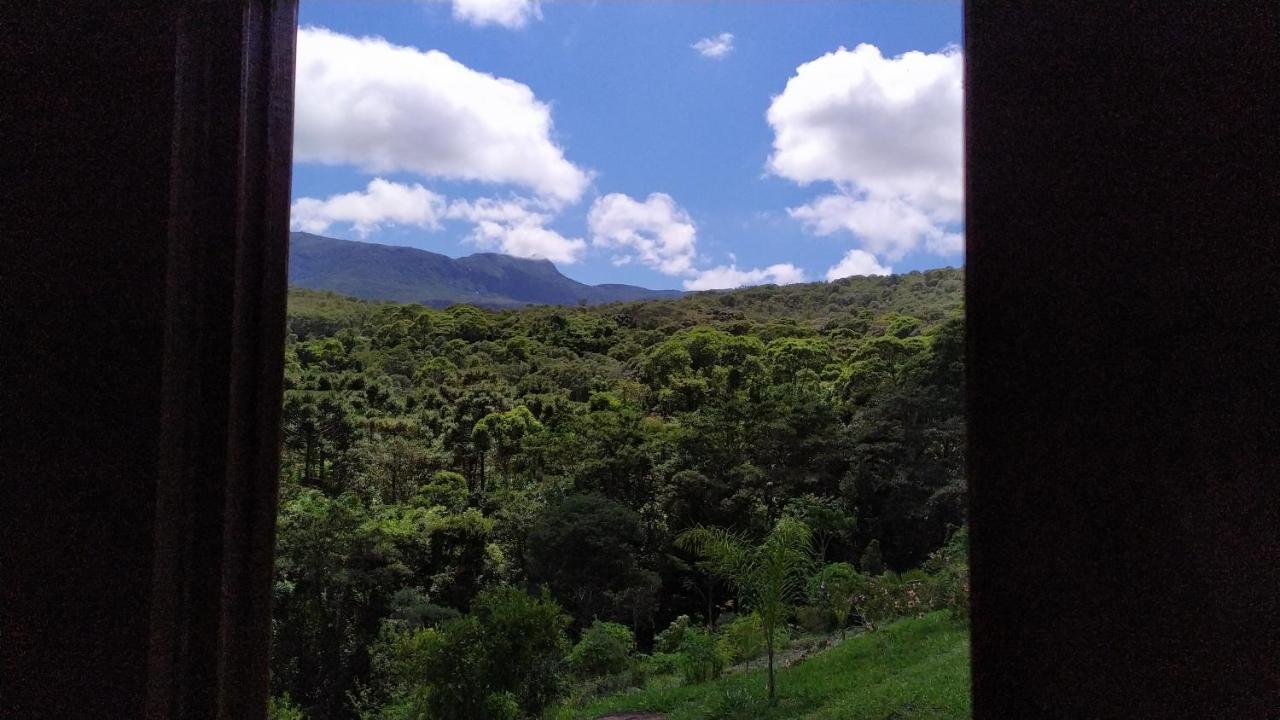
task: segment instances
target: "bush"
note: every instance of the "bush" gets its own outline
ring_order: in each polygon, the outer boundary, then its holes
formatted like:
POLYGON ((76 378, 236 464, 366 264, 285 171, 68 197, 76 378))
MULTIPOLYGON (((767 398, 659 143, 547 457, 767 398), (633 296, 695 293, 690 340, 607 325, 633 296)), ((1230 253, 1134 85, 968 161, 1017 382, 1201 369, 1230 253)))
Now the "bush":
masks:
POLYGON ((564 632, 569 620, 546 592, 535 598, 513 587, 480 592, 469 615, 443 624, 440 628, 402 629, 390 624, 386 637, 374 648, 372 663, 392 706, 405 717, 429 717, 435 720, 511 720, 522 715, 536 716, 558 696, 567 641, 564 632))
POLYGON ((659 652, 648 656, 642 656, 637 662, 640 671, 646 678, 657 677, 667 675, 676 675, 680 672, 678 655, 674 653, 663 653, 659 652))
POLYGON ((654 648, 657 653, 675 653, 680 646, 686 631, 690 625, 690 619, 688 615, 680 615, 664 630, 655 637, 654 648))
POLYGON ((268 699, 268 709, 267 714, 268 720, 305 720, 305 716, 300 708, 293 702, 288 693, 278 697, 273 696, 268 699))
MULTIPOLYGON (((809 580, 808 595, 814 606, 823 610, 820 616, 830 626, 838 627, 843 635, 851 614, 865 604, 869 591, 869 579, 848 563, 833 563, 827 565, 809 580)), ((814 622, 819 618, 815 613, 814 622)))
POLYGON ((823 633, 832 629, 836 623, 832 612, 827 608, 819 606, 800 606, 795 609, 796 620, 801 629, 809 633, 823 633))
POLYGON ((755 696, 745 688, 731 688, 723 691, 709 708, 705 718, 709 720, 755 720, 760 717, 762 709, 762 699, 755 696))
POLYGON ((929 604, 933 609, 946 609, 953 619, 967 622, 970 605, 969 579, 967 566, 962 566, 948 568, 930 577, 927 588, 929 593, 929 604))
POLYGON ((568 659, 570 667, 579 678, 596 677, 620 673, 627 669, 631 655, 636 647, 633 632, 623 624, 597 621, 584 631, 579 641, 570 654, 568 659))
POLYGON ((676 655, 677 659, 676 663, 680 674, 687 685, 704 682, 720 677, 728 661, 715 636, 708 630, 701 628, 688 628, 684 631, 682 640, 676 655))
POLYGON ((912 616, 921 617, 930 610, 928 586, 929 577, 918 571, 912 571, 902 575, 890 571, 870 580, 868 595, 863 611, 864 618, 875 625, 898 618, 912 616))
POLYGON ((759 657, 766 651, 766 638, 763 626, 758 615, 752 614, 738 617, 723 625, 720 632, 720 645, 730 662, 741 662, 759 657))
POLYGON ((965 621, 968 617, 970 601, 969 584, 967 528, 963 527, 954 532, 943 547, 931 554, 923 566, 932 576, 929 583, 930 603, 934 609, 947 609, 954 619, 965 621))

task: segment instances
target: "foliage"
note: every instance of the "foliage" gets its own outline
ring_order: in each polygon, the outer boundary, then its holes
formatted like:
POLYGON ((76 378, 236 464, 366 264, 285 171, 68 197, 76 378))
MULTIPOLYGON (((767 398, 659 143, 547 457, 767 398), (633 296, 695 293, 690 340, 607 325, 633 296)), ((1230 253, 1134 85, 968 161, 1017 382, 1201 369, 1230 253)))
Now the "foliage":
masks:
POLYGON ((957 529, 943 547, 933 553, 923 567, 930 574, 929 591, 932 607, 947 609, 954 618, 960 621, 968 621, 970 604, 968 553, 968 534, 967 527, 957 529))
POLYGON ((619 673, 625 670, 635 649, 634 633, 627 626, 615 623, 595 621, 586 629, 568 657, 569 667, 580 677, 591 677, 619 673))
POLYGON ((656 576, 640 567, 638 561, 643 540, 639 516, 624 506, 597 494, 569 496, 545 513, 529 533, 525 555, 527 571, 531 582, 544 583, 563 601, 579 623, 584 625, 588 618, 602 617, 636 622, 639 611, 651 604, 656 588, 656 576))
POLYGON ((678 546, 706 558, 711 571, 727 580, 737 589, 743 605, 753 609, 765 630, 769 669, 768 678, 770 704, 775 700, 774 675, 774 634, 784 623, 812 563, 811 549, 812 533, 804 523, 790 516, 783 516, 759 544, 750 544, 742 537, 721 528, 699 526, 683 533, 675 540, 678 546))
POLYGON ((558 605, 545 594, 536 598, 514 588, 500 588, 479 594, 471 614, 435 628, 408 630, 389 629, 374 651, 378 678, 390 696, 383 710, 391 710, 391 716, 428 717, 438 720, 510 720, 522 716, 535 716, 558 695, 561 687, 560 671, 567 645, 564 629, 567 621, 558 605))
POLYGON ((898 574, 892 571, 888 571, 883 574, 870 580, 867 598, 864 605, 863 612, 865 619, 874 626, 900 617, 923 616, 930 608, 930 599, 927 576, 919 573, 898 574))
POLYGON ((655 651, 663 653, 673 653, 677 651, 683 640, 683 636, 690 626, 690 619, 688 615, 681 615, 674 619, 669 626, 655 637, 654 646, 655 651))
POLYGON ((809 598, 814 604, 827 610, 834 618, 843 638, 850 614, 855 612, 858 603, 864 602, 869 590, 869 580, 848 563, 834 563, 826 566, 811 579, 809 585, 809 598))
POLYGON ((643 710, 674 720, 793 720, 797 718, 886 718, 946 720, 965 720, 971 716, 968 630, 939 611, 922 618, 901 619, 872 634, 859 635, 779 671, 780 698, 776 707, 770 707, 761 686, 764 670, 730 673, 708 683, 678 686, 654 684, 643 690, 592 699, 580 705, 562 707, 556 718, 582 720, 643 710))
MULTIPOLYGON (((925 607, 967 608, 967 575, 961 564, 938 555, 952 528, 964 525, 963 329, 960 270, 704 293, 639 303, 494 311, 361 302, 330 293, 291 290, 282 429, 282 460, 272 637, 271 690, 317 720, 396 716, 409 697, 379 666, 393 633, 440 637, 459 632, 486 590, 505 585, 547 589, 579 632, 596 620, 627 625, 640 648, 676 655, 691 618, 708 625, 756 609, 707 560, 677 546, 676 537, 698 526, 728 528, 751 547, 769 534, 779 516, 797 517, 811 528, 819 560, 863 557, 874 540, 884 571, 930 566, 920 590, 925 607), (684 625, 654 636, 683 615, 684 625)), ((602 689, 637 679, 611 675, 591 680, 602 689)), ((669 662, 651 658, 623 674, 669 662)), ((489 714, 507 702, 496 692, 489 714)))
POLYGON ((713 634, 705 628, 691 627, 684 632, 677 650, 674 654, 676 666, 685 683, 694 683, 703 682, 719 677, 730 660, 713 634))
POLYGON ((796 607, 794 611, 796 624, 806 633, 825 633, 836 626, 836 619, 828 606, 801 605, 796 607))
MULTIPOLYGON (((754 659, 765 653, 767 645, 764 627, 759 615, 755 612, 735 618, 721 627, 719 633, 721 647, 727 655, 730 662, 736 663, 754 659)), ((774 647, 780 647, 785 638, 781 636, 784 630, 780 628, 775 631, 774 647)))
POLYGON ((812 529, 818 545, 818 559, 825 562, 828 547, 832 542, 842 539, 855 527, 855 519, 852 513, 848 512, 838 498, 822 497, 809 493, 788 501, 787 511, 792 514, 812 529))
POLYGON ((294 703, 287 693, 282 696, 269 696, 268 703, 267 716, 268 720, 305 720, 305 716, 300 708, 294 703))

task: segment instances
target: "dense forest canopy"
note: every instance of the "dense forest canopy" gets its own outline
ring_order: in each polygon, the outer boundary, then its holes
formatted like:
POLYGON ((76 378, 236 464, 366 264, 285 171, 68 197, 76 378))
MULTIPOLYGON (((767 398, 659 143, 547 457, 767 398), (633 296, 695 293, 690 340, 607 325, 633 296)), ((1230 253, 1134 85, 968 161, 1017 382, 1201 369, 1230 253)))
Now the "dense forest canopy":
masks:
MULTIPOLYGON (((734 594, 674 540, 695 526, 727 528, 748 538, 765 536, 779 516, 795 516, 811 527, 819 563, 847 563, 868 574, 919 567, 965 522, 962 270, 944 269, 896 276, 847 278, 836 282, 699 293, 672 300, 576 307, 539 306, 496 312, 459 304, 445 309, 352 300, 331 293, 295 289, 290 293, 274 619, 273 688, 318 718, 384 717, 369 709, 412 700, 402 672, 414 642, 488 648, 514 616, 565 613, 520 635, 551 649, 603 622, 625 626, 643 650, 680 615, 708 625, 733 604, 734 594), (438 626, 449 630, 419 637, 410 632, 438 626)), ((554 682, 529 668, 492 702, 530 710, 549 703, 554 682)), ((476 672, 501 672, 476 655, 476 672)))

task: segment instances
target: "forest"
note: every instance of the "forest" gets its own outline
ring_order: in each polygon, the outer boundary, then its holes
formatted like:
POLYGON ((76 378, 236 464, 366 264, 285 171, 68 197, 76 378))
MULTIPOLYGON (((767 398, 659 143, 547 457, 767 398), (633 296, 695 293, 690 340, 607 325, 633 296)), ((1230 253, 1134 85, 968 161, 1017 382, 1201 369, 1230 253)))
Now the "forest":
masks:
POLYGON ((641 686, 657 675, 692 684, 718 676, 726 665, 757 657, 807 632, 871 631, 883 622, 944 609, 962 619, 967 609, 963 271, 940 269, 901 275, 695 293, 676 299, 575 307, 537 306, 502 311, 361 301, 318 290, 290 290, 272 632, 272 717, 284 719, 413 718, 489 720, 545 717, 582 698, 641 686), (774 562, 778 577, 747 575, 774 562))

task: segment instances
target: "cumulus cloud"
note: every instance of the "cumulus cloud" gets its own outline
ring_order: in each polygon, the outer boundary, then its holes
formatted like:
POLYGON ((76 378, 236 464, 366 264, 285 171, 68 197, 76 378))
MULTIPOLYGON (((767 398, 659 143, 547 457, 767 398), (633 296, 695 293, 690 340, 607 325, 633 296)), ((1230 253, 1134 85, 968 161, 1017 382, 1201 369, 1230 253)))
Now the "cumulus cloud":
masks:
POLYGON ((684 289, 691 290, 726 289, 768 283, 783 285, 804 282, 805 278, 803 271, 790 263, 774 264, 764 269, 739 270, 736 265, 720 266, 696 272, 695 276, 683 282, 684 289))
POLYGON ((724 58, 734 50, 734 34, 727 32, 723 32, 716 36, 704 38, 695 43, 691 47, 696 50, 704 57, 714 59, 724 58))
POLYGON ((767 110, 767 119, 775 133, 769 171, 802 184, 824 181, 834 183, 836 192, 789 212, 818 235, 849 231, 870 251, 895 260, 920 246, 939 254, 954 254, 962 248, 962 236, 950 229, 963 222, 963 190, 962 55, 956 47, 933 53, 912 52, 886 59, 874 45, 862 44, 851 50, 841 48, 800 66, 767 110))
POLYGON ((587 216, 593 246, 615 251, 612 263, 618 266, 638 262, 665 274, 685 278, 682 285, 689 290, 724 289, 764 283, 787 284, 806 281, 803 271, 790 263, 775 264, 766 268, 738 269, 732 255, 730 264, 702 270, 697 268, 696 227, 688 213, 676 204, 672 197, 664 193, 652 193, 642 202, 621 193, 613 193, 597 199, 587 216))
POLYGON ((392 182, 379 178, 370 182, 365 190, 333 195, 324 200, 308 197, 299 198, 292 204, 290 219, 292 229, 315 233, 326 232, 333 224, 350 223, 359 237, 365 237, 386 224, 407 225, 433 230, 439 228, 439 220, 445 209, 445 198, 417 184, 409 185, 392 182))
POLYGON ((540 3, 536 0, 452 0, 452 14, 455 19, 477 26, 496 25, 512 29, 522 28, 532 19, 541 19, 540 3))
POLYGON ((874 196, 855 197, 843 194, 824 195, 810 204, 787 210, 792 217, 802 221, 811 232, 820 235, 830 235, 842 231, 848 231, 858 238, 867 250, 891 260, 899 260, 908 252, 924 244, 927 250, 940 254, 953 254, 963 247, 963 239, 958 233, 950 232, 938 224, 918 207, 898 197, 883 198, 874 196))
POLYGON ((563 204, 578 200, 590 180, 587 173, 567 160, 562 149, 554 142, 551 109, 523 84, 470 69, 439 50, 423 51, 391 44, 380 38, 357 38, 309 26, 298 31, 297 54, 294 160, 333 165, 352 165, 367 173, 406 171, 433 178, 514 184, 528 188, 545 200, 563 204))
POLYGON ((847 252, 839 263, 827 270, 826 279, 830 281, 852 276, 887 275, 892 273, 892 268, 880 265, 874 255, 862 250, 855 249, 847 252))
POLYGON ((487 197, 472 201, 459 200, 450 204, 446 212, 447 218, 466 220, 475 225, 467 240, 481 248, 493 249, 506 254, 524 258, 543 259, 562 264, 571 264, 579 261, 588 244, 580 238, 568 238, 545 226, 552 218, 550 214, 539 211, 537 202, 524 198, 499 200, 487 197))
POLYGON ((588 215, 588 224, 594 246, 615 250, 615 265, 637 260, 667 275, 682 275, 692 271, 696 252, 696 228, 688 213, 679 207, 671 196, 663 193, 651 193, 643 203, 621 193, 612 193, 596 199, 588 215))

